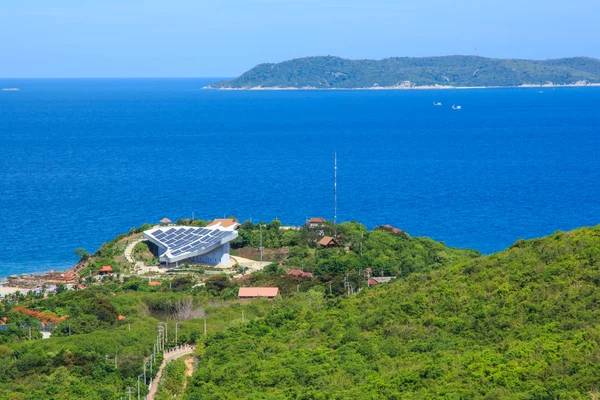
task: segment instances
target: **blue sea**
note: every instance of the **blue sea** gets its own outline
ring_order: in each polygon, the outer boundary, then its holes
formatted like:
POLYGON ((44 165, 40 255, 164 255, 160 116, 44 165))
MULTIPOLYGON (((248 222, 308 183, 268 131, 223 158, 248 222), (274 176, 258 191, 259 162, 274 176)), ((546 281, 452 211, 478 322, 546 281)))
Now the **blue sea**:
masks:
POLYGON ((223 91, 201 90, 211 79, 108 79, 34 80, 0 79, 0 87, 19 87, 19 92, 0 91, 0 276, 71 267, 77 260, 73 253, 78 246, 94 252, 102 243, 145 222, 192 217, 207 219, 235 215, 241 220, 268 221, 277 218, 288 224, 302 224, 308 216, 333 217, 333 153, 338 152, 338 221, 358 220, 369 227, 388 223, 415 235, 428 236, 452 246, 474 248, 486 253, 502 250, 518 239, 543 236, 553 232, 600 223, 600 88, 514 89, 404 91, 223 91), (452 104, 463 106, 461 111, 451 109, 452 104), (432 102, 443 102, 443 107, 433 107, 432 102))

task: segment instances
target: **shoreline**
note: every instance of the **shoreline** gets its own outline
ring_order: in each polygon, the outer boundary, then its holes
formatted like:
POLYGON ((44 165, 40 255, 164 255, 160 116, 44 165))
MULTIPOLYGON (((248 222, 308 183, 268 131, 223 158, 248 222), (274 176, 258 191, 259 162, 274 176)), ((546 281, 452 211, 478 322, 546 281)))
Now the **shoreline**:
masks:
POLYGON ((400 91, 407 90, 461 90, 484 89, 520 89, 567 88, 576 87, 580 88, 587 87, 600 87, 600 83, 581 84, 573 83, 575 84, 553 85, 555 84, 539 85, 528 84, 517 86, 447 86, 439 85, 407 86, 383 86, 356 88, 328 88, 306 87, 265 87, 259 86, 243 88, 238 88, 226 87, 216 88, 208 86, 203 87, 204 90, 237 91, 359 91, 396 90, 400 91))

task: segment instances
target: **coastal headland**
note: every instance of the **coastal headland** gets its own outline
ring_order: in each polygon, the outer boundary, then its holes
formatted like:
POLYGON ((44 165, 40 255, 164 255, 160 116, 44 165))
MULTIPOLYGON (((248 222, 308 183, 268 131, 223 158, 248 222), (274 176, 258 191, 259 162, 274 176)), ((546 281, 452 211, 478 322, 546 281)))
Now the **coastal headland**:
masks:
POLYGON ((205 87, 209 89, 276 90, 323 90, 328 89, 381 90, 431 89, 497 88, 504 87, 573 87, 600 86, 600 60, 584 57, 543 60, 499 59, 474 56, 419 57, 414 58, 404 57, 389 58, 381 60, 350 60, 337 57, 306 57, 278 63, 261 64, 232 80, 216 82, 205 87))

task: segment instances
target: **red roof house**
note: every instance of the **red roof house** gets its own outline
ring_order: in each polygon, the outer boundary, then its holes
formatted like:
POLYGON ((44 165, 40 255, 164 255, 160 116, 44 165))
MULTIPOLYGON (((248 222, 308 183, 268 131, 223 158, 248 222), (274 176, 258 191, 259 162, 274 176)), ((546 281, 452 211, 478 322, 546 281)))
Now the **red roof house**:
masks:
POLYGON ((269 299, 269 300, 273 300, 279 293, 279 289, 276 287, 240 287, 238 293, 238 299, 243 300, 247 300, 261 297, 265 297, 269 299))
POLYGON ((100 274, 110 275, 113 271, 113 270, 112 266, 102 266, 100 270, 100 274))
POLYGON ((320 240, 319 240, 318 244, 324 247, 334 247, 338 246, 338 242, 335 239, 335 238, 327 236, 325 236, 320 240))
POLYGON ((367 281, 367 285, 370 286, 378 285, 379 283, 375 280, 372 278, 371 278, 367 281))
POLYGON ((155 286, 161 286, 161 282, 155 281, 151 281, 150 280, 149 285, 154 287, 155 286))
POLYGON ((313 276, 314 275, 310 272, 303 272, 302 270, 298 269, 294 269, 285 274, 284 276, 291 276, 307 278, 312 278, 313 276))
POLYGON ((233 219, 232 218, 229 218, 225 219, 214 219, 211 223, 207 224, 208 227, 213 226, 220 224, 221 228, 233 230, 237 229, 237 228, 241 225, 233 219))
POLYGON ((319 228, 323 227, 325 223, 325 219, 320 217, 316 217, 318 218, 311 218, 307 221, 306 226, 309 228, 319 228))

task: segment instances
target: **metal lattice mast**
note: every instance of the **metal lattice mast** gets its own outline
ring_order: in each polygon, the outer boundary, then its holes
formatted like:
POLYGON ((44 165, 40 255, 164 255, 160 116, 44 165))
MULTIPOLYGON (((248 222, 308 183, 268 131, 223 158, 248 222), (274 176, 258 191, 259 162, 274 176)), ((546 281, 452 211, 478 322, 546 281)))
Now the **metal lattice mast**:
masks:
POLYGON ((334 225, 334 237, 338 236, 337 235, 337 230, 336 226, 337 222, 337 154, 338 153, 334 152, 334 217, 333 221, 334 225))

